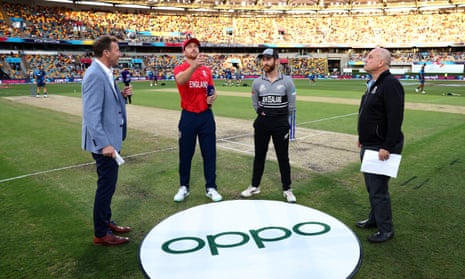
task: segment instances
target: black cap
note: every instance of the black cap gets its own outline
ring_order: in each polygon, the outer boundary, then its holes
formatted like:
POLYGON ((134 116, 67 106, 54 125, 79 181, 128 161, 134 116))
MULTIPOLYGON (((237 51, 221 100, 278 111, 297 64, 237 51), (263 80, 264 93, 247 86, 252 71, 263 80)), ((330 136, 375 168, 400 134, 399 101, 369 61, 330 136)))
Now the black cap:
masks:
POLYGON ((270 57, 277 58, 275 59, 279 58, 278 51, 276 49, 268 48, 266 49, 262 52, 262 53, 258 55, 258 58, 261 59, 265 56, 270 57))

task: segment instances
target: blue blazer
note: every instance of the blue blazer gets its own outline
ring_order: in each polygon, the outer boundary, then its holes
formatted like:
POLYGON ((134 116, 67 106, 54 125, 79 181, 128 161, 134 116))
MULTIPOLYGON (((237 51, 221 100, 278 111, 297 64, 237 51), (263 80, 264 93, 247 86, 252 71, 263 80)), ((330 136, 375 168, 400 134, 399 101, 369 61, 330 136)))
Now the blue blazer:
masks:
POLYGON ((126 106, 125 101, 115 83, 111 84, 103 68, 94 60, 90 67, 86 71, 82 83, 82 102, 83 106, 82 113, 82 149, 97 154, 102 154, 102 150, 105 146, 112 145, 116 151, 121 151, 122 143, 126 136, 126 106))

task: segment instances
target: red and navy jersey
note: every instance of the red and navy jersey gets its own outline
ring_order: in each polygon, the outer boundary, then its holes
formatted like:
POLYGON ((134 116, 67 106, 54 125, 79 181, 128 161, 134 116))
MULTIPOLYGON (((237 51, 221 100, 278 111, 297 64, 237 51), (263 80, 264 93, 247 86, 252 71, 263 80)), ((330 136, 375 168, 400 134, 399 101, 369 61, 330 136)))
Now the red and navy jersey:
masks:
MULTIPOLYGON (((177 84, 181 99, 181 108, 190 112, 198 113, 207 110, 209 107, 206 100, 207 96, 207 89, 209 85, 213 86, 214 85, 212 76, 210 68, 206 66, 201 66, 195 70, 188 82, 182 85, 177 84)), ((184 71, 190 66, 188 62, 184 62, 184 63, 174 68, 174 74, 175 76, 179 73, 184 71)))

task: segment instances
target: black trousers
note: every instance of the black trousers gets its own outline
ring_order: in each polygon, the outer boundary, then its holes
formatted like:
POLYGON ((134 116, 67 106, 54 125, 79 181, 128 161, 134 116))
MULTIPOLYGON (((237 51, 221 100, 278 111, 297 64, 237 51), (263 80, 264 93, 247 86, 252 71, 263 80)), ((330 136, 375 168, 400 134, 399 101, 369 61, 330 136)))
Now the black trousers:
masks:
POLYGON ((94 233, 96 237, 102 237, 106 235, 109 229, 108 225, 111 220, 112 213, 111 210, 111 203, 114 192, 115 192, 118 175, 118 170, 119 168, 115 160, 111 157, 106 157, 101 154, 91 153, 96 163, 96 167, 98 178, 97 183, 97 187, 94 202, 93 218, 94 222, 94 233))
MULTIPOLYGON (((371 208, 368 217, 369 223, 376 223, 378 230, 383 233, 387 232, 391 232, 395 229, 393 227, 392 212, 390 195, 388 187, 388 183, 390 179, 389 176, 367 173, 363 173, 366 187, 369 197, 370 206, 371 208)), ((363 158, 363 155, 366 149, 362 147, 361 152, 361 158, 363 158)))
POLYGON ((259 115, 254 122, 254 137, 255 153, 253 165, 252 186, 259 187, 264 171, 266 156, 270 140, 272 139, 278 162, 281 178, 282 187, 284 191, 289 189, 291 184, 291 173, 289 159, 289 120, 288 116, 281 116, 271 117, 259 115))

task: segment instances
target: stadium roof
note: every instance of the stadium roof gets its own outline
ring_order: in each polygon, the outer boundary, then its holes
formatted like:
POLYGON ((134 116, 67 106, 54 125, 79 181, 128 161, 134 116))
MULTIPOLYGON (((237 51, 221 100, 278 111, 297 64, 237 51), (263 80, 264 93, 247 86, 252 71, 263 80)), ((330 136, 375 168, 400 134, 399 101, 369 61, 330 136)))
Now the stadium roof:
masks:
POLYGON ((235 13, 242 12, 278 13, 315 14, 356 14, 360 13, 375 14, 382 14, 423 13, 432 13, 442 11, 463 11, 465 8, 465 0, 91 0, 45 0, 45 2, 53 2, 82 5, 95 6, 103 6, 124 8, 157 10, 170 11, 186 11, 235 13))

